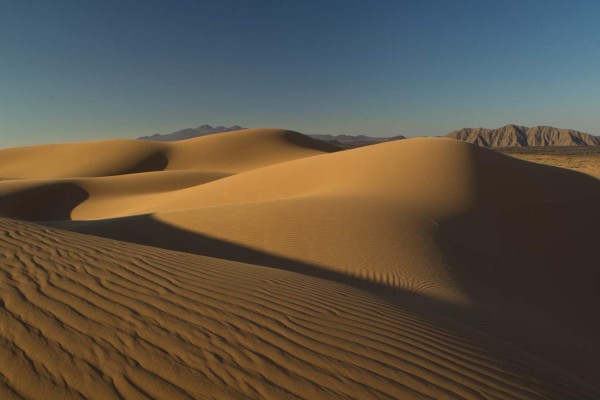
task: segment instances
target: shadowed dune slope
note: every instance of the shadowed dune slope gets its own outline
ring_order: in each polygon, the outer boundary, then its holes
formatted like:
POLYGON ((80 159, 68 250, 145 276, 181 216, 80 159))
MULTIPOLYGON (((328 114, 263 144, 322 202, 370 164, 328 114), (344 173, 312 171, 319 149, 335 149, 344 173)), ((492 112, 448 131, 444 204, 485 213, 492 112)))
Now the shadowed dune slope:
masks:
POLYGON ((323 399, 337 398, 468 399, 534 399, 597 398, 600 393, 575 376, 554 367, 480 331, 453 322, 450 308, 443 317, 425 307, 393 304, 370 293, 349 286, 286 271, 152 248, 55 230, 8 220, 0 220, 0 396, 4 399, 81 399, 157 398, 172 399, 232 398, 323 399))
POLYGON ((87 177, 106 176, 165 170, 199 170, 207 172, 233 173, 289 160, 339 150, 334 146, 318 141, 296 132, 277 129, 250 129, 242 131, 231 132, 172 143, 161 143, 133 140, 113 140, 92 142, 34 146, 0 150, 0 179, 87 177))

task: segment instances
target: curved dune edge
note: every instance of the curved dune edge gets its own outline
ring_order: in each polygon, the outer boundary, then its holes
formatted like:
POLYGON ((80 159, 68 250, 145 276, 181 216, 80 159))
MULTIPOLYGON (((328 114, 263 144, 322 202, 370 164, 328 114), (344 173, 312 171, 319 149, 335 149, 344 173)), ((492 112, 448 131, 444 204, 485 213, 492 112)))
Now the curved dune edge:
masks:
POLYGON ((158 171, 188 170, 205 171, 218 171, 231 174, 276 163, 340 150, 335 146, 315 140, 296 132, 286 130, 261 128, 230 132, 191 139, 178 142, 164 143, 133 140, 116 140, 32 146, 0 150, 0 179, 38 179, 111 176, 158 171))
POLYGON ((82 214, 80 210, 84 209, 83 216, 91 214, 85 210, 92 210, 93 219, 101 219, 107 217, 127 216, 152 211, 154 202, 163 195, 171 196, 179 191, 227 177, 233 174, 216 171, 175 170, 102 177, 38 179, 18 179, 0 183, 0 216, 29 221, 66 220, 79 219, 82 214))
POLYGON ((451 315, 442 318, 424 304, 402 306, 349 286, 286 271, 151 248, 55 230, 3 219, 0 223, 1 253, 1 278, 0 393, 4 399, 23 398, 228 398, 357 398, 557 399, 598 397, 599 392, 568 373, 467 326, 451 323, 451 315))

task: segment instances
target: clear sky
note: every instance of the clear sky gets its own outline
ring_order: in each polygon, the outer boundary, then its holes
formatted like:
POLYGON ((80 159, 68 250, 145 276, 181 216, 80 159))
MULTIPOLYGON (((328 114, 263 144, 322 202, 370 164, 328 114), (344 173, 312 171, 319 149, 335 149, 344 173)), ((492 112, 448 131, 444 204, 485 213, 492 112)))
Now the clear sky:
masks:
POLYGON ((509 123, 566 127, 600 135, 600 0, 438 0, 319 0, 213 0, 117 0, 78 0, 36 1, 0 0, 0 147, 50 142, 77 141, 166 133, 203 124, 281 127, 308 133, 391 135, 439 135, 464 126, 496 127, 509 123))

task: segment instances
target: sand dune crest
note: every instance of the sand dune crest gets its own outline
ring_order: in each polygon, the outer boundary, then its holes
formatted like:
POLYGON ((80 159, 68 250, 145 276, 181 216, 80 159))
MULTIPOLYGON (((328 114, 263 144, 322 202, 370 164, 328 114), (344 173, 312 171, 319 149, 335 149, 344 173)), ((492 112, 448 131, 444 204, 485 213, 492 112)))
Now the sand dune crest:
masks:
POLYGON ((335 146, 318 141, 296 132, 277 129, 249 129, 211 136, 201 137, 173 143, 162 143, 132 140, 114 140, 34 146, 0 150, 0 177, 4 179, 13 178, 51 178, 107 176, 166 170, 198 170, 212 172, 234 173, 275 163, 337 150, 335 146))

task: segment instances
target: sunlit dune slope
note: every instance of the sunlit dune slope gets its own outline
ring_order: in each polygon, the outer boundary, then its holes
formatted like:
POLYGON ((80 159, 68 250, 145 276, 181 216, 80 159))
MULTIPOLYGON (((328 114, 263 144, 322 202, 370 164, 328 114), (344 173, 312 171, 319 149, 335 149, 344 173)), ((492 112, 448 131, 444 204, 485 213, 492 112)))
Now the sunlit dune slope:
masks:
POLYGON ((296 132, 277 129, 249 129, 169 143, 162 143, 132 140, 111 140, 105 141, 34 146, 0 150, 0 179, 35 178, 95 177, 168 170, 199 170, 207 172, 233 173, 289 160, 338 150, 336 147, 310 138, 296 132))
POLYGON ((206 398, 273 399, 389 398, 408 399, 534 399, 597 398, 600 393, 574 375, 542 361, 491 336, 452 320, 456 309, 448 308, 443 317, 418 298, 396 305, 369 292, 338 283, 291 272, 124 243, 0 219, 0 396, 4 399, 112 399, 129 398, 198 399, 206 398))

